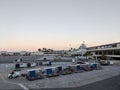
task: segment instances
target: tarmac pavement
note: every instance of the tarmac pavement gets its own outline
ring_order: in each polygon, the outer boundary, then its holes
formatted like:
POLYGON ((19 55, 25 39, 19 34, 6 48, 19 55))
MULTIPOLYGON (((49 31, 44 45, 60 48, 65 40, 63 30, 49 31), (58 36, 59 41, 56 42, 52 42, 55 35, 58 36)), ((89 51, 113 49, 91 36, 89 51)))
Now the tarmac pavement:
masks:
MULTIPOLYGON (((41 79, 33 81, 28 81, 25 77, 21 77, 14 79, 9 79, 7 78, 7 74, 12 70, 14 69, 14 64, 0 64, 0 89, 21 89, 25 90, 34 89, 48 89, 52 90, 57 88, 59 90, 64 90, 64 88, 69 88, 66 90, 76 90, 74 89, 81 90, 99 90, 99 89, 100 85, 103 85, 100 83, 101 84, 96 84, 94 83, 101 82, 103 82, 104 84, 103 80, 108 80, 110 78, 115 77, 120 75, 120 64, 106 66, 102 66, 102 70, 85 71, 80 73, 75 73, 68 75, 61 75, 56 77, 41 79), (97 86, 95 87, 94 84, 95 84, 97 86), (92 82, 93 84, 93 85, 91 84, 92 82), (88 88, 90 87, 91 89, 88 88), (95 89, 93 88, 97 88, 95 89)), ((111 87, 114 82, 116 86, 113 87, 115 88, 114 90, 120 90, 120 89, 117 89, 118 88, 119 84, 120 86, 118 79, 119 81, 119 77, 118 76, 116 81, 116 79, 111 79, 114 81, 105 81, 104 88, 105 86, 107 89, 110 82, 111 87)), ((54 63, 53 65, 58 64, 62 65, 62 62, 60 63, 56 62, 58 63, 54 63)), ((108 89, 107 90, 113 90, 112 88, 108 89)), ((100 89, 101 90, 106 90, 106 89, 100 89)), ((63 63, 65 65, 68 63, 63 63)))

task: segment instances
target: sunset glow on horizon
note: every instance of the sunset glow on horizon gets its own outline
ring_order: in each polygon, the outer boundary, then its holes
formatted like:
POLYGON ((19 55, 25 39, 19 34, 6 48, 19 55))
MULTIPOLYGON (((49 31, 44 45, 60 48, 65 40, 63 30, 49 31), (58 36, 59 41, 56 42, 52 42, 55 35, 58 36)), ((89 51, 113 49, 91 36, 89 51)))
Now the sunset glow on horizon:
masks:
POLYGON ((0 51, 37 51, 38 48, 50 48, 56 50, 60 50, 74 48, 79 48, 79 47, 83 42, 84 40, 87 47, 111 43, 120 42, 120 4, 119 6, 120 1, 118 0, 0 0, 0 51))

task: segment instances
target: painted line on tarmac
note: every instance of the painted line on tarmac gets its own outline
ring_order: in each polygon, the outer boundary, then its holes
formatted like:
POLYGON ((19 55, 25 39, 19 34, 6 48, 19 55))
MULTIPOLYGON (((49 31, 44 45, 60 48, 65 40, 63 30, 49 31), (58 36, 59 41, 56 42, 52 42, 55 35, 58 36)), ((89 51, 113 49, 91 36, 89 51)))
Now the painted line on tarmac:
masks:
POLYGON ((25 90, 29 90, 27 87, 20 83, 18 85, 24 89, 25 90))
POLYGON ((0 72, 0 76, 3 82, 6 82, 4 78, 0 72))
POLYGON ((10 82, 5 80, 1 73, 0 72, 0 76, 3 82, 13 84, 18 85, 25 90, 30 90, 22 84, 20 83, 17 84, 17 83, 10 82))

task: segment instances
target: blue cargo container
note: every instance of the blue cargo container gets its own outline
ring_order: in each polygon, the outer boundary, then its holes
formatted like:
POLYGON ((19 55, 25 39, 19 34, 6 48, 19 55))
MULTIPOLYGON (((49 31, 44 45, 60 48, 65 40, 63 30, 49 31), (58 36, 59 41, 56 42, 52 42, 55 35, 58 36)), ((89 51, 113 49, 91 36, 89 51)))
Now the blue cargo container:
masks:
POLYGON ((42 75, 42 71, 39 67, 39 69, 36 69, 28 70, 28 73, 26 77, 28 80, 35 80, 44 78, 43 73, 42 75))
POLYGON ((47 75, 51 75, 52 73, 52 68, 50 68, 46 69, 46 71, 47 75))
POLYGON ((93 69, 98 69, 96 70, 101 69, 101 67, 99 63, 92 63, 91 65, 93 69))
POLYGON ((29 71, 29 76, 31 77, 35 77, 36 75, 36 73, 34 69, 33 71, 29 71))
POLYGON ((95 63, 93 64, 92 65, 94 69, 97 68, 97 64, 95 63))

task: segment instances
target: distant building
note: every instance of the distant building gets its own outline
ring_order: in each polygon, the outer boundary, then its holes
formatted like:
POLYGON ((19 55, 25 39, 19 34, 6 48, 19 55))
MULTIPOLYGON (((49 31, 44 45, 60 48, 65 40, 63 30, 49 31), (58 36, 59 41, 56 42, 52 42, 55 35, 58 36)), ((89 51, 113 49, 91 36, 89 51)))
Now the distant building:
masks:
POLYGON ((106 55, 108 59, 116 59, 120 60, 120 42, 116 43, 114 43, 102 45, 90 47, 87 48, 87 51, 92 53, 94 58, 100 58, 102 55, 106 55))
POLYGON ((83 56, 87 51, 87 47, 84 43, 82 44, 81 45, 78 49, 72 49, 67 53, 72 56, 75 55, 83 56))
POLYGON ((1 50, 0 55, 5 55, 3 56, 7 55, 7 51, 2 51, 1 50))
POLYGON ((15 54, 12 52, 2 51, 1 50, 0 55, 5 56, 11 56, 15 54))
POLYGON ((22 51, 21 50, 20 55, 24 55, 29 52, 26 51, 22 51))
POLYGON ((45 55, 37 59, 38 61, 45 60, 47 61, 48 60, 52 61, 56 59, 56 55, 50 55, 52 54, 48 55, 45 55))
POLYGON ((19 52, 13 52, 1 51, 0 54, 2 56, 25 56, 30 55, 30 52, 23 51, 19 52))
POLYGON ((43 55, 45 53, 37 51, 35 52, 31 52, 31 55, 43 55))

